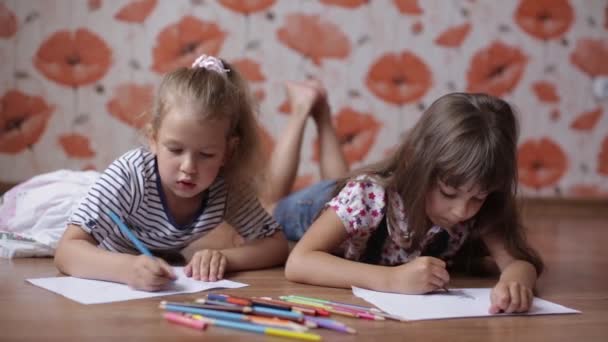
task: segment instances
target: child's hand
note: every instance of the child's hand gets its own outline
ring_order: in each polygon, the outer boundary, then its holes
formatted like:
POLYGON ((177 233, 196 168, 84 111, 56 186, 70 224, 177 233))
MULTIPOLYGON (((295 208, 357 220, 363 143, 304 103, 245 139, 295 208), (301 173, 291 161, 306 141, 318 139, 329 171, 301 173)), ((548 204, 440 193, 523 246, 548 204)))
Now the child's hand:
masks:
POLYGON ((491 305, 489 311, 492 314, 496 314, 501 312, 510 313, 528 311, 531 306, 533 299, 533 294, 531 289, 520 283, 515 281, 507 282, 499 281, 493 289, 491 293, 491 305))
POLYGON ((395 267, 392 271, 393 275, 390 286, 395 292, 414 294, 418 294, 430 292, 444 287, 448 284, 450 277, 447 271, 445 262, 440 259, 432 257, 419 257, 408 263, 395 267))
POLYGON ((129 269, 129 275, 127 285, 137 290, 152 291, 157 291, 163 289, 167 284, 176 279, 176 277, 171 266, 169 265, 163 260, 159 258, 154 258, 144 255, 135 256, 135 261, 129 269))
POLYGON ((190 261, 184 270, 186 276, 191 277, 196 280, 209 281, 216 281, 222 279, 226 268, 227 261, 225 255, 223 255, 221 251, 217 250, 203 249, 205 250, 198 251, 193 255, 190 261))

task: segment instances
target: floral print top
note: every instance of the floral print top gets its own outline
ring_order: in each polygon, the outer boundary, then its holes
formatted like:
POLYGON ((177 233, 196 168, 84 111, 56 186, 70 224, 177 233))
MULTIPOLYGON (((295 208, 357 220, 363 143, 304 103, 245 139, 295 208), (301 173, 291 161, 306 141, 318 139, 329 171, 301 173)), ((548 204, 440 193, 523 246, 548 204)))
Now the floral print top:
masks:
MULTIPOLYGON (((405 237, 410 236, 407 225, 406 217, 400 197, 396 193, 386 189, 369 176, 361 175, 350 181, 346 185, 338 194, 327 203, 327 207, 332 208, 339 217, 348 233, 348 239, 343 242, 340 249, 346 259, 358 261, 363 255, 370 237, 380 224, 386 212, 387 202, 387 192, 390 192, 389 200, 395 211, 399 227, 391 227, 387 221, 387 226, 389 233, 383 247, 379 263, 383 265, 398 265, 406 263, 419 256, 422 251, 437 233, 441 232, 444 228, 435 225, 428 231, 427 235, 422 241, 420 250, 408 251, 393 241, 405 237)), ((467 238, 470 224, 458 224, 451 229, 447 249, 439 256, 444 260, 449 258, 455 254, 467 238)))

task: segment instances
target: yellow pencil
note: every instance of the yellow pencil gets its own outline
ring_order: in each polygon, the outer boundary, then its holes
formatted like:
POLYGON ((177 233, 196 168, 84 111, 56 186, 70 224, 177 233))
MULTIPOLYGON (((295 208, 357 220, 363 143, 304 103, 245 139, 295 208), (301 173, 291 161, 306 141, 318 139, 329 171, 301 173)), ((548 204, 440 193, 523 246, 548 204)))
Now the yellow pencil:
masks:
POLYGON ((316 334, 304 332, 300 332, 268 327, 251 323, 247 323, 207 317, 200 315, 194 315, 191 317, 198 319, 215 326, 246 331, 267 335, 312 341, 321 341, 321 336, 316 334))
POLYGON ((320 341, 322 336, 310 333, 293 331, 286 330, 273 328, 265 328, 263 332, 267 335, 283 337, 306 340, 311 341, 320 341))

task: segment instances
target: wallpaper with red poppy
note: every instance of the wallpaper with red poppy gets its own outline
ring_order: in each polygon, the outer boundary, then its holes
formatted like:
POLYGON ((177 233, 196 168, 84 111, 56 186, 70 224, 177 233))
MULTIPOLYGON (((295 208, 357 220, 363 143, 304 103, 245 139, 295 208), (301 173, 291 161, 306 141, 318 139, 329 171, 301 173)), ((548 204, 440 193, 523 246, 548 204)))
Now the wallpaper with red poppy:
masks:
MULTIPOLYGON (((162 74, 178 66, 188 65, 201 53, 220 55, 234 64, 248 80, 261 108, 261 136, 269 154, 290 115, 281 81, 318 77, 328 88, 339 140, 352 167, 378 160, 388 153, 434 99, 450 91, 486 92, 509 100, 519 111, 521 126, 518 154, 520 187, 527 196, 608 198, 608 99, 594 96, 593 86, 608 75, 608 0, 421 1, 413 0, 309 0, 305 1, 271 0, 174 0, 170 1, 150 0, 2 0, 0 4, 0 182, 18 182, 34 175, 61 168, 102 170, 118 155, 142 142, 140 130, 162 74)), ((318 141, 312 124, 306 130, 297 188, 318 180, 318 141)))

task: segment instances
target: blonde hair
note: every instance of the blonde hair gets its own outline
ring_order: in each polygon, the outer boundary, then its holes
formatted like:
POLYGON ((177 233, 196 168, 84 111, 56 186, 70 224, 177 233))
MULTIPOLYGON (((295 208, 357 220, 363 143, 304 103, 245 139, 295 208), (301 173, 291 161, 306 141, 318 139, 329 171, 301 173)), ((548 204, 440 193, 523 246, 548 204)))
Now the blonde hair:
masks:
MULTIPOLYGON (((451 93, 438 98, 425 112, 392 155, 380 162, 360 170, 356 174, 371 175, 387 188, 393 190, 402 200, 407 217, 408 228, 413 235, 411 248, 419 248, 422 239, 430 228, 430 223, 425 211, 425 197, 439 179, 452 187, 459 187, 471 181, 490 193, 482 206, 473 219, 472 238, 479 237, 481 233, 491 232, 499 235, 505 242, 506 248, 514 257, 532 262, 539 274, 543 268, 542 260, 525 240, 524 230, 516 204, 517 180, 517 152, 518 122, 510 105, 501 99, 484 94, 451 93)), ((391 226, 395 227, 396 216, 391 206, 387 206, 387 219, 391 226)), ((342 188, 344 180, 338 184, 337 191, 342 188)))
POLYGON ((155 137, 166 114, 178 103, 186 103, 200 114, 200 121, 211 120, 229 120, 229 128, 227 142, 232 138, 238 138, 235 146, 228 145, 228 158, 222 170, 222 174, 229 186, 238 187, 244 184, 252 185, 255 189, 260 177, 264 163, 260 147, 255 107, 247 84, 238 71, 225 61, 221 60, 227 73, 222 73, 202 67, 186 68, 180 68, 168 73, 164 76, 158 89, 150 117, 145 129, 147 136, 155 137))

